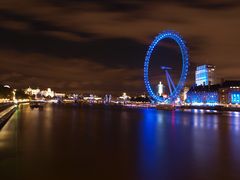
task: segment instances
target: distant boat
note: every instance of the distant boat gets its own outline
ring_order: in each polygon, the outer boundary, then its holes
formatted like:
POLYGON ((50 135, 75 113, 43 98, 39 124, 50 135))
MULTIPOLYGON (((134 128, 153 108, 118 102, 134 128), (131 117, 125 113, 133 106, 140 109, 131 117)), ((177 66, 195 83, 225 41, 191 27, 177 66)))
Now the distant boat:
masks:
POLYGON ((169 104, 160 104, 155 107, 159 110, 174 110, 177 108, 173 105, 169 104))
POLYGON ((36 101, 32 101, 34 102, 30 102, 30 108, 33 108, 31 109, 36 108, 43 108, 44 106, 44 102, 36 101))

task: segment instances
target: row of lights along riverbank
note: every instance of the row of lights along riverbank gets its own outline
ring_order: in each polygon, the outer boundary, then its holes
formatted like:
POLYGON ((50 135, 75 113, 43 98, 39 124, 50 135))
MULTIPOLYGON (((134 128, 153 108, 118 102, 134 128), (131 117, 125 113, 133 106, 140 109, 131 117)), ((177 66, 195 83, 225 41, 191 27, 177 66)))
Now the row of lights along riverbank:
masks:
MULTIPOLYGON (((219 105, 227 107, 239 107, 240 101, 240 81, 223 81, 218 83, 216 79, 216 67, 212 65, 203 65, 196 68, 196 72, 195 83, 190 87, 184 87, 180 94, 177 98, 175 102, 176 105, 193 106, 219 106, 219 105)), ((2 85, 0 88, 0 103, 15 102, 25 102, 30 100, 42 100, 50 102, 60 103, 75 102, 90 103, 119 104, 123 104, 127 106, 144 106, 151 107, 155 105, 151 98, 145 94, 136 95, 131 97, 125 93, 119 96, 114 97, 110 93, 103 96, 99 96, 92 94, 82 94, 72 93, 56 92, 49 88, 45 89, 35 88, 30 88, 30 87, 20 90, 14 89, 7 85, 2 85)), ((163 98, 168 98, 168 90, 166 86, 161 82, 156 88, 157 94, 163 98)))

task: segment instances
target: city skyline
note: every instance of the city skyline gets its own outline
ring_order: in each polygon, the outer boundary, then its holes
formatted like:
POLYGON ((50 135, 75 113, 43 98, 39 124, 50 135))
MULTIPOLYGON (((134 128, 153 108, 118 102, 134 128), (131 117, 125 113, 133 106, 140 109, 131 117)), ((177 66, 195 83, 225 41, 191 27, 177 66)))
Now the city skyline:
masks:
MULTIPOLYGON (((20 1, 13 0, 8 2, 1 2, 0 12, 2 21, 0 26, 1 48, 0 53, 1 63, 0 82, 18 87, 50 87, 57 90, 70 91, 83 90, 101 94, 105 92, 118 94, 125 91, 131 93, 141 93, 145 91, 143 79, 143 65, 146 51, 152 40, 158 33, 165 29, 173 29, 182 34, 189 48, 191 70, 187 80, 191 84, 194 80, 194 72, 197 65, 206 64, 216 64, 216 71, 219 78, 232 79, 239 79, 240 75, 238 68, 240 64, 238 50, 240 46, 238 33, 240 29, 239 19, 240 10, 239 1, 193 1, 170 1, 170 3, 151 1, 134 1, 130 2, 117 0, 109 2, 87 1, 63 1, 58 2, 52 1, 20 1)), ((161 60, 166 61, 168 54, 163 51, 177 52, 175 48, 171 43, 166 42, 161 44, 161 60)), ((177 56, 172 56, 173 62, 178 61, 177 56)))

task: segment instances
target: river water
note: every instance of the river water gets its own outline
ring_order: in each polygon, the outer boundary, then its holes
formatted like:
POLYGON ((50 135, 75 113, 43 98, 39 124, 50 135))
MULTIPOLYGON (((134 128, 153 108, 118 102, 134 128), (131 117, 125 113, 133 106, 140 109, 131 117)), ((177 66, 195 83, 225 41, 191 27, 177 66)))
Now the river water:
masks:
POLYGON ((219 114, 211 113, 195 110, 183 112, 179 111, 161 111, 153 109, 134 109, 110 106, 86 106, 70 104, 66 105, 58 105, 48 104, 42 109, 32 109, 27 105, 21 105, 9 121, 0 132, 0 179, 47 180, 73 180, 77 179, 87 180, 91 179, 118 180, 176 180, 180 179, 201 180, 222 180, 240 179, 240 114, 235 112, 219 114))

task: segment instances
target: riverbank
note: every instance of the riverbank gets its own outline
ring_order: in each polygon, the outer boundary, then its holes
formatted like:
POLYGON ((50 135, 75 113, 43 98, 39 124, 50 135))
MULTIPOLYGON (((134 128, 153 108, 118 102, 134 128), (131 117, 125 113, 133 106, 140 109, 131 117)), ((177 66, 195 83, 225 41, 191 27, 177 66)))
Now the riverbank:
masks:
POLYGON ((13 105, 9 107, 8 107, 0 112, 0 129, 6 124, 8 120, 16 110, 17 109, 17 105, 13 105))
POLYGON ((217 106, 176 106, 176 109, 184 110, 185 109, 196 109, 209 110, 224 111, 236 111, 240 112, 240 108, 238 107, 233 107, 217 106))

